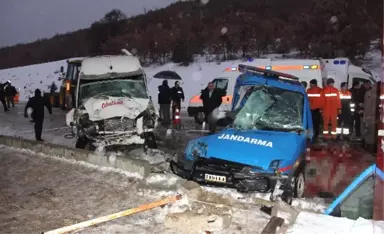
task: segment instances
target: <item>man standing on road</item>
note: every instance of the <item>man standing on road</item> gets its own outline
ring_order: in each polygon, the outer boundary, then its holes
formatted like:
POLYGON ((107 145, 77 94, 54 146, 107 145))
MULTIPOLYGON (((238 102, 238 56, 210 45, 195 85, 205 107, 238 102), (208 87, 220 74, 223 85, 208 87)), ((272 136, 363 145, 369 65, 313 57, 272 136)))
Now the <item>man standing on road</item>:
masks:
POLYGON ((323 116, 323 134, 325 139, 333 138, 331 139, 336 141, 337 137, 337 117, 341 112, 341 103, 338 89, 334 87, 334 81, 332 78, 328 78, 326 84, 327 82, 327 87, 324 88, 322 94, 323 99, 324 97, 323 116), (329 123, 331 123, 331 136, 329 136, 329 123))
POLYGON ((363 98, 362 97, 361 95, 360 84, 358 81, 353 81, 352 86, 352 88, 348 91, 350 91, 352 95, 352 99, 351 108, 353 113, 352 114, 351 129, 353 129, 355 133, 355 137, 358 139, 362 138, 361 137, 361 117, 359 113, 362 108, 360 106, 360 102, 361 104, 363 98), (354 125, 354 129, 353 127, 354 125))
POLYGON ((321 114, 321 108, 322 110, 324 104, 324 100, 322 96, 321 95, 322 90, 321 88, 317 86, 317 80, 313 78, 310 82, 310 87, 307 91, 307 95, 310 103, 311 112, 314 131, 314 140, 315 142, 318 138, 320 132, 321 114))
POLYGON ((340 92, 341 106, 342 104, 341 113, 338 117, 338 126, 337 130, 338 134, 341 134, 342 138, 345 140, 344 138, 349 138, 351 130, 351 126, 350 122, 351 118, 351 108, 352 94, 347 88, 347 83, 342 81, 341 86, 340 92))
POLYGON ((4 112, 10 111, 9 110, 7 106, 6 101, 5 86, 9 83, 7 82, 3 84, 0 84, 0 100, 3 106, 4 110, 4 112))
POLYGON ((202 90, 200 98, 202 100, 205 117, 205 122, 209 122, 209 132, 211 133, 215 133, 216 127, 216 123, 212 120, 208 121, 210 116, 212 112, 222 104, 223 91, 220 90, 215 88, 213 83, 209 81, 207 88, 203 90, 202 90))
POLYGON ((179 85, 179 81, 177 81, 176 80, 174 88, 173 86, 171 90, 172 108, 172 119, 174 119, 175 115, 175 110, 178 109, 179 109, 180 112, 181 104, 182 101, 183 103, 185 98, 183 90, 179 85))
POLYGON ((29 99, 29 100, 25 108, 24 115, 27 119, 28 117, 28 109, 31 108, 32 110, 32 117, 34 121, 34 125, 35 135, 37 141, 43 141, 41 137, 42 133, 43 124, 44 118, 44 107, 46 107, 51 115, 52 115, 52 109, 49 100, 44 99, 41 95, 41 91, 37 88, 35 91, 35 96, 29 99))
POLYGON ((17 93, 17 91, 15 87, 13 86, 12 85, 10 81, 9 83, 5 88, 5 92, 7 100, 8 109, 12 108, 11 107, 11 103, 13 108, 14 107, 15 107, 14 99, 17 93))
POLYGON ((169 86, 168 85, 168 81, 166 80, 164 80, 161 86, 158 86, 158 103, 160 106, 160 117, 162 120, 162 124, 165 125, 169 125, 171 121, 170 116, 170 112, 171 94, 171 90, 169 86))

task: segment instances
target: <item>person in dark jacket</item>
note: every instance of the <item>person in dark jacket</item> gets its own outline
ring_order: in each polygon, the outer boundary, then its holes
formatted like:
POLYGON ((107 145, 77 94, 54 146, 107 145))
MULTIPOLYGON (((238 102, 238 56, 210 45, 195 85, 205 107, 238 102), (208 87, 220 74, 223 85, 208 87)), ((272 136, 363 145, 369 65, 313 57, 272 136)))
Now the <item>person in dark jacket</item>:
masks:
POLYGON ((52 113, 52 108, 50 102, 41 96, 41 91, 37 88, 35 91, 35 96, 29 99, 28 103, 25 107, 24 115, 27 119, 28 117, 28 108, 30 108, 33 110, 32 115, 33 121, 34 119, 34 124, 35 136, 37 141, 43 141, 41 137, 42 133, 43 124, 44 118, 44 108, 46 107, 51 115, 52 113))
POLYGON ((212 112, 222 104, 222 97, 226 95, 224 93, 222 90, 218 89, 215 88, 213 83, 209 81, 207 88, 203 90, 202 90, 200 98, 202 100, 205 117, 205 122, 209 122, 209 129, 210 133, 214 133, 216 129, 216 124, 212 121, 208 121, 210 116, 212 112))
POLYGON ((176 81, 175 84, 175 86, 171 88, 171 92, 172 108, 172 119, 174 119, 175 114, 175 110, 178 109, 180 110, 181 106, 181 102, 184 101, 185 98, 183 89, 180 87, 179 82, 180 81, 176 81))
POLYGON ((351 129, 354 129, 355 135, 356 138, 361 138, 361 117, 359 113, 361 110, 360 102, 361 104, 363 99, 361 95, 360 84, 358 81, 354 81, 352 84, 352 88, 348 91, 350 91, 352 95, 352 100, 351 107, 353 114, 351 124, 351 129))
POLYGON ((163 125, 167 125, 170 124, 170 112, 171 94, 171 90, 169 86, 168 85, 168 81, 166 80, 164 80, 162 84, 163 85, 158 86, 158 103, 160 106, 160 118, 162 119, 163 123, 163 125))
POLYGON ((17 91, 15 87, 9 82, 7 86, 5 88, 5 92, 7 101, 8 109, 12 108, 11 107, 11 103, 13 108, 14 107, 15 107, 14 99, 17 93, 17 91))
POLYGON ((4 112, 10 111, 9 110, 6 103, 6 99, 5 88, 8 84, 10 82, 7 82, 3 84, 0 84, 0 100, 3 106, 4 110, 4 112))

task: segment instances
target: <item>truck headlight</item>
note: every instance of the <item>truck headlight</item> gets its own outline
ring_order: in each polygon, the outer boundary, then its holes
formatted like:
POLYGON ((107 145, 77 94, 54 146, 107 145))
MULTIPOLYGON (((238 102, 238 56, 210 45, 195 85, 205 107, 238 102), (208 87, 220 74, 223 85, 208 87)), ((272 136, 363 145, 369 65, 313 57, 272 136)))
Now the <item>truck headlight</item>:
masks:
POLYGON ((195 140, 191 140, 187 145, 187 146, 185 149, 184 153, 186 157, 186 159, 190 160, 194 160, 199 157, 203 157, 206 156, 208 146, 203 142, 198 142, 195 140))
POLYGON ((282 160, 274 160, 270 163, 269 168, 275 170, 279 169, 279 168, 281 161, 282 160))

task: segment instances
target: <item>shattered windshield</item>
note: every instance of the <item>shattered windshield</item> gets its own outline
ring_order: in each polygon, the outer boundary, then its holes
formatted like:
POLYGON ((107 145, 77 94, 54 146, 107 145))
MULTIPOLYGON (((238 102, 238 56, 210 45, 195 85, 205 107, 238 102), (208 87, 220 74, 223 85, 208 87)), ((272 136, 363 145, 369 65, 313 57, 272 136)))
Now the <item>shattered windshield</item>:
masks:
POLYGON ((236 114, 233 124, 235 128, 247 130, 253 129, 264 130, 293 131, 296 130, 303 129, 302 119, 303 111, 303 95, 299 93, 275 87, 261 86, 242 87, 239 103, 238 108, 235 108, 236 114))
POLYGON ((79 95, 79 100, 89 99, 88 98, 100 96, 100 95, 116 97, 141 98, 148 98, 145 84, 144 79, 136 79, 120 78, 118 79, 111 79, 99 81, 92 80, 83 82, 84 83, 80 86, 79 95))

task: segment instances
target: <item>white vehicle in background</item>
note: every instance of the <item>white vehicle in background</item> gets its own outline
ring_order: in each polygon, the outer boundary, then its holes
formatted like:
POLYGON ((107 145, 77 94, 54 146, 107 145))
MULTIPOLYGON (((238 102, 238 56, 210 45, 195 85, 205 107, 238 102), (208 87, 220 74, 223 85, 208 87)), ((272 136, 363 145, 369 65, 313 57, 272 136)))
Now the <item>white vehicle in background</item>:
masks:
MULTIPOLYGON (((372 83, 376 82, 371 72, 364 68, 353 65, 348 58, 337 58, 333 59, 262 59, 258 59, 253 62, 252 65, 260 68, 273 70, 292 75, 309 84, 310 80, 316 79, 320 87, 324 87, 327 78, 333 78, 335 81, 335 87, 339 88, 342 82, 347 82, 349 88, 351 88, 354 81, 357 81, 361 83, 368 81, 372 83)), ((225 90, 227 93, 225 97, 223 97, 223 102, 219 109, 218 119, 222 119, 227 111, 231 108, 233 92, 237 77, 241 74, 235 66, 231 68, 227 68, 225 72, 213 80, 215 87, 225 90)), ((200 100, 200 93, 191 98, 189 102, 188 112, 189 116, 194 116, 196 122, 201 124, 204 120, 202 100, 200 100)))
POLYGON ((81 63, 80 73, 76 82, 75 99, 75 107, 66 115, 66 124, 71 127, 74 134, 77 137, 76 148, 92 150, 97 146, 127 146, 135 148, 141 147, 152 148, 156 148, 156 144, 153 132, 157 123, 157 112, 151 100, 147 87, 146 75, 137 57, 128 54, 126 55, 102 56, 85 58, 81 63))
MULTIPOLYGON (((242 73, 238 71, 238 64, 236 64, 231 67, 226 68, 224 72, 223 72, 215 78, 212 81, 215 87, 224 91, 225 91, 226 95, 222 99, 222 103, 219 109, 218 118, 222 120, 225 116, 225 113, 231 110, 233 92, 237 77, 242 73)), ((203 104, 201 98, 200 100, 201 91, 192 97, 189 101, 189 105, 187 109, 188 115, 194 118, 197 123, 202 124, 204 121, 205 116, 203 110, 203 104)), ((244 63, 248 65, 262 67, 266 66, 270 64, 270 59, 257 59, 252 61, 244 63)))
POLYGON ((323 59, 319 60, 301 59, 291 59, 271 60, 270 66, 266 66, 265 69, 270 69, 288 74, 293 75, 297 77, 308 84, 312 79, 316 79, 320 87, 324 87, 325 83, 328 78, 333 78, 335 81, 335 87, 340 88, 341 83, 345 81, 348 85, 348 88, 351 88, 353 81, 357 81, 361 82, 368 81, 372 83, 376 82, 371 72, 364 68, 353 65, 348 58, 336 58, 334 59, 323 59))

